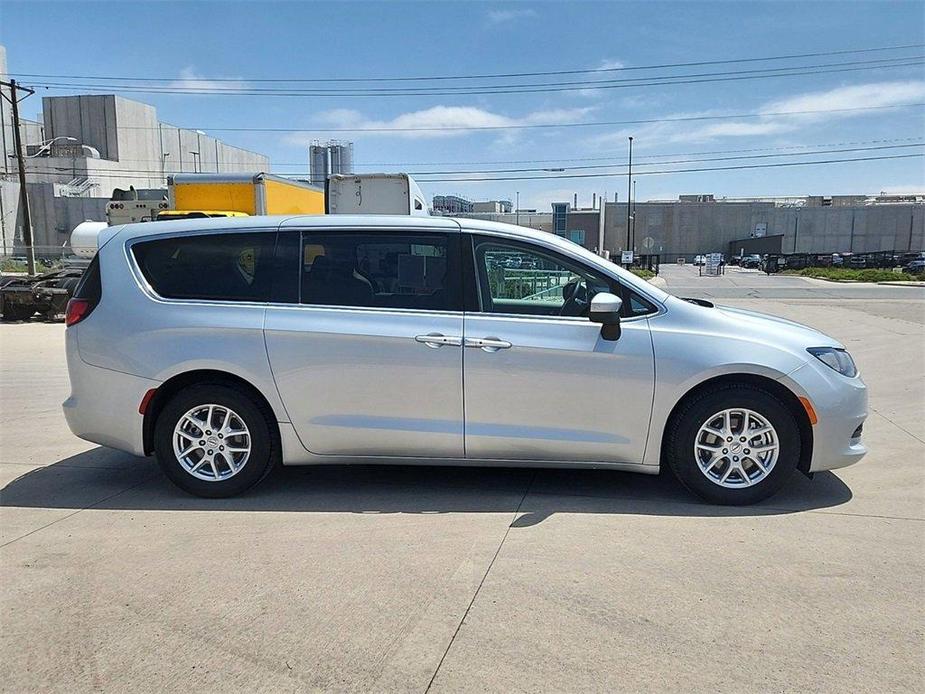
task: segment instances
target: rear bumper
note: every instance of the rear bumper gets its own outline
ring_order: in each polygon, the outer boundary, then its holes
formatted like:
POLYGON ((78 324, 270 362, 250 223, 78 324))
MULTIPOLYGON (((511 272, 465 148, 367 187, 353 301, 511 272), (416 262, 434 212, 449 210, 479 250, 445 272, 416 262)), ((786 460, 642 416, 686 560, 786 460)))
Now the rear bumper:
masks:
POLYGON ((847 378, 821 364, 807 363, 788 376, 799 386, 794 391, 801 391, 810 401, 818 416, 818 422, 813 427, 813 452, 808 472, 815 472, 842 468, 856 463, 868 452, 861 440, 860 430, 868 414, 868 394, 866 385, 859 377, 847 378))
POLYGON ((65 418, 70 429, 79 438, 141 456, 145 455, 143 441, 143 418, 138 408, 147 390, 158 387, 159 382, 87 364, 81 359, 77 350, 75 329, 67 329, 66 334, 68 368, 72 392, 62 405, 65 418))

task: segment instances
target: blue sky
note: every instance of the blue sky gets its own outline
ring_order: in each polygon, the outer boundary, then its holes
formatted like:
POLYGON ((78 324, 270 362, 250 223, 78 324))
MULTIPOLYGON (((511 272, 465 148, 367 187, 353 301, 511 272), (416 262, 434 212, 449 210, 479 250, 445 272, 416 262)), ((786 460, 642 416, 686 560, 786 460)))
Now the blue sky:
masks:
MULTIPOLYGON (((180 88, 209 89, 218 77, 223 87, 271 87, 250 79, 458 75, 629 67, 925 43, 925 3, 891 3, 706 3, 452 2, 403 3, 135 2, 129 3, 0 2, 0 43, 6 46, 10 73, 159 77, 180 88)), ((661 119, 704 115, 831 110, 925 102, 925 70, 919 65, 883 69, 711 83, 521 94, 377 97, 297 97, 190 94, 124 94, 155 105, 162 120, 216 134, 231 143, 269 154, 276 173, 307 171, 307 141, 328 136, 327 128, 466 127, 661 119), (312 128, 312 132, 220 132, 217 127, 312 128)), ((923 152, 921 147, 852 153, 652 166, 653 162, 703 158, 703 153, 758 149, 752 154, 782 154, 808 150, 874 146, 925 137, 925 111, 922 107, 642 125, 447 132, 362 132, 333 134, 354 140, 359 170, 445 171, 602 165, 608 168, 527 174, 545 176, 618 170, 625 159, 627 134, 635 136, 637 171, 923 152)), ((816 166, 638 176, 638 199, 672 198, 681 193, 713 193, 719 196, 786 195, 925 190, 922 158, 816 166)), ((570 199, 574 191, 586 205, 592 192, 626 195, 626 175, 591 178, 482 182, 423 183, 426 193, 460 193, 476 198, 511 197, 520 190, 522 206, 548 210, 550 200, 570 199)), ((671 74, 868 60, 925 54, 922 48, 892 53, 833 56, 788 61, 676 69, 671 74)), ((532 79, 550 81, 637 78, 651 72, 609 72, 532 79)), ((41 103, 33 98, 24 103, 25 116, 35 116, 41 103)), ((81 93, 75 89, 47 93, 81 93)))

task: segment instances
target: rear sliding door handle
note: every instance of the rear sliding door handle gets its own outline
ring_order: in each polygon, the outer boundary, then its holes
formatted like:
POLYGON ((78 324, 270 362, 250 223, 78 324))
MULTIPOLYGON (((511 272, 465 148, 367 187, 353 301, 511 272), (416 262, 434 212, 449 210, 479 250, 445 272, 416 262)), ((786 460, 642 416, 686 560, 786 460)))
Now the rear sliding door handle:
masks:
POLYGON ((483 338, 465 338, 464 347, 479 348, 487 352, 495 352, 502 349, 508 349, 512 347, 512 343, 492 336, 483 338))
POLYGON ((446 336, 440 333, 427 333, 429 334, 415 336, 414 340, 431 348, 436 349, 444 345, 458 346, 462 346, 462 338, 457 336, 446 336))

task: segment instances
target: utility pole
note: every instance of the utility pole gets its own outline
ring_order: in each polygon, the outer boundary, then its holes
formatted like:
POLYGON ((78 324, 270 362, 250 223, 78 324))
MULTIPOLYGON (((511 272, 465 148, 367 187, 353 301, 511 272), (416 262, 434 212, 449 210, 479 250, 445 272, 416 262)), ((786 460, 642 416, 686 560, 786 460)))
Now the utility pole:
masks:
POLYGON ((636 200, 637 202, 636 185, 637 181, 633 179, 632 196, 632 222, 631 226, 632 230, 632 235, 631 240, 634 253, 636 248, 636 236, 635 232, 636 220, 636 200))
POLYGON ((20 188, 20 197, 23 216, 23 242, 26 247, 27 257, 27 267, 29 275, 34 275, 36 270, 35 265, 35 253, 33 244, 31 218, 26 183, 26 176, 21 137, 18 104, 20 100, 17 95, 17 90, 27 91, 27 95, 35 94, 33 90, 18 85, 14 79, 8 82, 0 81, 0 85, 10 87, 10 94, 8 98, 1 90, 0 94, 11 103, 12 111, 12 124, 20 188))
POLYGON ((632 194, 632 153, 633 137, 629 136, 629 143, 628 184, 627 207, 626 243, 624 247, 626 251, 632 249, 631 242, 631 226, 632 212, 631 208, 632 194))
POLYGON ((519 191, 516 191, 515 195, 516 197, 515 221, 515 224, 519 225, 519 214, 520 210, 519 197, 519 191))

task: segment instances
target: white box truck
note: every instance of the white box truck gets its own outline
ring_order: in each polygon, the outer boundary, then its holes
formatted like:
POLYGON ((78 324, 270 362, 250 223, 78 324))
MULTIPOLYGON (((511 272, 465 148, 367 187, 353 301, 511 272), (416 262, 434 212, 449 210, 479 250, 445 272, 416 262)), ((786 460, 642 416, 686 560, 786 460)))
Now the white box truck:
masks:
POLYGON ((411 176, 401 173, 364 173, 362 174, 339 174, 331 175, 326 182, 325 208, 326 214, 364 214, 413 215, 428 216, 429 212, 423 192, 411 176))

